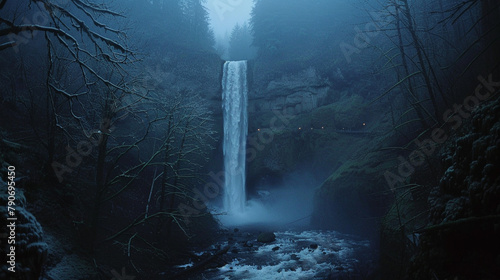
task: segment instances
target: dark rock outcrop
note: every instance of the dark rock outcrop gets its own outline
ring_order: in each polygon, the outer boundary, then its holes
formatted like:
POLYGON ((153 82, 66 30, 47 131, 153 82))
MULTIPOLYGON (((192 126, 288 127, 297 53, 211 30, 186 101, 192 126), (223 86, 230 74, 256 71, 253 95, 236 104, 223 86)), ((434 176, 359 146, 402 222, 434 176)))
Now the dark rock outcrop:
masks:
POLYGON ((383 176, 384 170, 388 170, 393 163, 391 160, 381 161, 381 154, 375 153, 364 159, 351 160, 345 163, 338 169, 322 184, 315 197, 315 209, 313 213, 312 220, 313 225, 325 228, 331 228, 341 232, 350 233, 371 237, 376 234, 378 222, 376 216, 382 216, 386 208, 387 199, 383 192, 388 188, 383 176), (372 194, 380 194, 376 196, 372 194))
POLYGON ((428 279, 433 275, 441 279, 500 279, 500 210, 500 98, 490 101, 484 106, 475 111, 461 130, 461 134, 449 143, 443 154, 443 166, 445 171, 438 185, 433 187, 428 199, 430 224, 422 230, 421 241, 416 255, 410 268, 411 279, 428 279))
POLYGON ((309 68, 295 75, 282 76, 281 78, 272 80, 266 84, 262 84, 260 80, 254 80, 253 90, 249 94, 249 113, 276 110, 284 111, 289 114, 298 114, 311 111, 316 108, 326 103, 330 94, 331 85, 329 81, 320 77, 314 68, 309 68))
POLYGON ((276 240, 276 237, 274 233, 270 232, 264 232, 258 235, 257 239, 258 242, 266 243, 270 243, 276 240))

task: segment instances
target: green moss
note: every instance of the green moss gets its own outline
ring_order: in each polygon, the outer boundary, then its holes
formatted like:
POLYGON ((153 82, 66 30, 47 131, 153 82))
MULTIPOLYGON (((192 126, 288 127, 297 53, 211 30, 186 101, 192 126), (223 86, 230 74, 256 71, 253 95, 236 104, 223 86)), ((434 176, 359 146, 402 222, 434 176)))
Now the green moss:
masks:
POLYGON ((316 206, 313 216, 313 222, 319 226, 329 227, 334 227, 340 231, 367 235, 376 234, 377 230, 377 219, 373 218, 384 215, 388 198, 388 188, 383 175, 385 171, 390 168, 393 162, 385 159, 382 152, 373 152, 366 155, 359 155, 349 159, 342 164, 325 180, 316 193, 316 206))
POLYGON ((324 127, 328 128, 329 127, 334 127, 335 121, 336 106, 333 104, 331 104, 326 106, 320 107, 316 109, 312 112, 311 123, 313 127, 317 127, 319 128, 324 127))
POLYGON ((377 187, 371 184, 367 184, 364 182, 376 181, 380 181, 382 175, 383 178, 383 172, 388 164, 384 163, 373 165, 373 160, 379 161, 373 156, 362 159, 350 160, 340 166, 322 185, 320 189, 320 193, 331 199, 337 198, 338 192, 342 192, 342 189, 350 189, 354 191, 366 193, 372 192, 376 190, 380 191, 382 186, 377 187))

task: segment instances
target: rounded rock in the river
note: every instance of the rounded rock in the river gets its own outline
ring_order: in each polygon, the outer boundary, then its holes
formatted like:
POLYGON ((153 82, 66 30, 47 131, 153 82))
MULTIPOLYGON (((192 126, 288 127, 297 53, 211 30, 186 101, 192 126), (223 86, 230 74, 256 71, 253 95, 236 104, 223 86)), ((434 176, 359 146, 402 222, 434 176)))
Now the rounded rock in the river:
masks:
POLYGON ((276 237, 274 233, 270 232, 264 232, 260 234, 259 235, 257 239, 258 242, 267 243, 268 243, 272 242, 276 240, 276 237))

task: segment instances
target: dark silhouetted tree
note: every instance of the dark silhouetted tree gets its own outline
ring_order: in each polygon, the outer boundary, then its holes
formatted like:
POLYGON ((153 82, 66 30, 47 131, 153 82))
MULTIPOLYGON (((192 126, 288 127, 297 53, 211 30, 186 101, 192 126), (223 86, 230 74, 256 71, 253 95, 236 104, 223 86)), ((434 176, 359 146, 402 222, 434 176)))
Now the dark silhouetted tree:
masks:
POLYGON ((215 43, 214 34, 210 28, 208 11, 206 9, 204 5, 205 0, 184 0, 182 5, 184 14, 184 20, 187 30, 185 41, 186 39, 186 46, 195 49, 209 50, 213 50, 215 43))

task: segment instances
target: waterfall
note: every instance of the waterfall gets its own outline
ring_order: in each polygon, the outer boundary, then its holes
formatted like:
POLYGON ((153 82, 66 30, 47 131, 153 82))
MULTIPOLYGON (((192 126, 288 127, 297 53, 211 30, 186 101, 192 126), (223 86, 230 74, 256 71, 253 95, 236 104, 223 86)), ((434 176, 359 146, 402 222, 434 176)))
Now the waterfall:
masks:
POLYGON ((241 213, 244 211, 246 198, 245 189, 246 140, 248 128, 247 111, 247 61, 229 61, 224 63, 222 86, 223 91, 222 95, 222 99, 224 131, 223 147, 225 176, 224 187, 224 207, 227 212, 231 214, 241 213))

